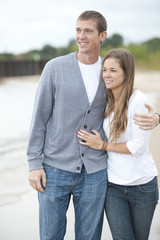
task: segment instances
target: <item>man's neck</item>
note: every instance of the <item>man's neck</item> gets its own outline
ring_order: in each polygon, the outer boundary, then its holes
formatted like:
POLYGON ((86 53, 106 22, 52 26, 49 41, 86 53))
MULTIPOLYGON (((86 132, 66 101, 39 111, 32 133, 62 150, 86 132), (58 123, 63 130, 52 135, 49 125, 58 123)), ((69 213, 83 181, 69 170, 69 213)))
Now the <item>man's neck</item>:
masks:
POLYGON ((99 55, 97 54, 92 54, 88 55, 90 54, 84 54, 79 52, 78 51, 77 56, 78 61, 79 61, 84 64, 90 65, 96 63, 98 61, 99 55))

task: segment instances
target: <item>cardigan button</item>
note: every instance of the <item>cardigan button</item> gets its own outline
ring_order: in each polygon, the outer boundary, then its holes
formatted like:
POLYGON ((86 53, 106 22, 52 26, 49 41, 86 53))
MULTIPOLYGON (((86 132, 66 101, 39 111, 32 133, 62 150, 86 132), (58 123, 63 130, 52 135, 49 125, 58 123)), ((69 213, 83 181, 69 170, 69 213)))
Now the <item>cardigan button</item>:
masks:
POLYGON ((88 115, 90 112, 90 110, 88 110, 88 115))
POLYGON ((84 125, 85 130, 87 127, 87 125, 84 125))

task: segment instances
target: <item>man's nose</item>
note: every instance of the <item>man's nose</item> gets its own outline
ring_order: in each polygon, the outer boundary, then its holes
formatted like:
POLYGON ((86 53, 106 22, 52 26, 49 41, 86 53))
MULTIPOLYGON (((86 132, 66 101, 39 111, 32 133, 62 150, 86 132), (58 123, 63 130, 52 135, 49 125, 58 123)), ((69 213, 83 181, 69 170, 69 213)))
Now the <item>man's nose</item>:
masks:
POLYGON ((85 38, 85 34, 84 31, 81 31, 79 37, 81 38, 85 38))

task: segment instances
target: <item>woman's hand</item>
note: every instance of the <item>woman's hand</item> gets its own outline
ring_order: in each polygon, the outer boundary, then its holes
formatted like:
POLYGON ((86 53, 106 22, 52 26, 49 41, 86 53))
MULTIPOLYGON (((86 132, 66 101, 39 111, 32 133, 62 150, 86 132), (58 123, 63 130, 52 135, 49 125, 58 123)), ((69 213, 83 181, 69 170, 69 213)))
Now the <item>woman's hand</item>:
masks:
POLYGON ((77 134, 76 136, 81 139, 85 141, 86 142, 80 141, 79 142, 80 144, 91 147, 91 148, 99 150, 102 150, 103 145, 103 141, 100 134, 95 130, 91 130, 93 129, 90 130, 95 134, 91 134, 81 129, 78 132, 77 130, 77 134))

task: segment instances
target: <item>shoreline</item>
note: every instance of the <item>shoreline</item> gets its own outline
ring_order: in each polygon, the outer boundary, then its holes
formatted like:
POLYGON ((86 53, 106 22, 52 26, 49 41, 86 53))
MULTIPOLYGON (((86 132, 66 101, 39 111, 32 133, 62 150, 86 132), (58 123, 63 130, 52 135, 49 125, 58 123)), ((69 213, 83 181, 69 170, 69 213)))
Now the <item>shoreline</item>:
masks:
MULTIPOLYGON (((30 188, 28 181, 28 167, 26 157, 27 140, 30 121, 33 105, 35 93, 40 76, 36 75, 37 76, 11 77, 3 78, 3 82, 0 78, 0 87, 4 88, 3 92, 1 92, 0 99, 4 106, 4 111, 1 110, 2 116, 0 120, 4 124, 0 124, 1 129, 0 130, 1 134, 0 143, 1 148, 0 152, 1 160, 1 166, 0 173, 2 181, 0 181, 1 192, 0 195, 0 211, 1 209, 0 222, 1 226, 0 239, 7 240, 21 240, 21 239, 25 240, 32 239, 37 240, 39 239, 38 232, 38 204, 37 195, 35 191, 30 188), (11 97, 11 102, 4 101, 1 96, 6 94, 7 98, 11 97), (11 107, 6 114, 7 104, 13 104, 13 110, 13 113, 11 107), (16 113, 14 111, 19 111, 18 120, 14 117, 16 113), (22 87, 23 91, 19 90, 19 86, 22 87), (28 105, 24 108, 26 100, 28 105), (10 226, 10 231, 8 231, 8 226, 10 226)), ((160 112, 160 71, 136 71, 135 83, 135 87, 145 93, 151 101, 151 104, 155 111, 160 112)), ((159 141, 160 139, 160 125, 151 131, 150 150, 152 154, 160 175, 160 163, 159 159, 160 153, 159 141)), ((151 230, 150 239, 155 240, 159 240, 160 234, 159 213, 160 215, 160 202, 156 209, 151 230)), ((71 202, 67 214, 68 218, 67 233, 64 240, 70 240, 74 239, 74 214, 73 205, 71 202)), ((101 240, 112 240, 106 217, 104 217, 104 222, 102 238, 101 240)), ((160 187, 160 177, 158 177, 159 181, 159 189, 160 187)))

